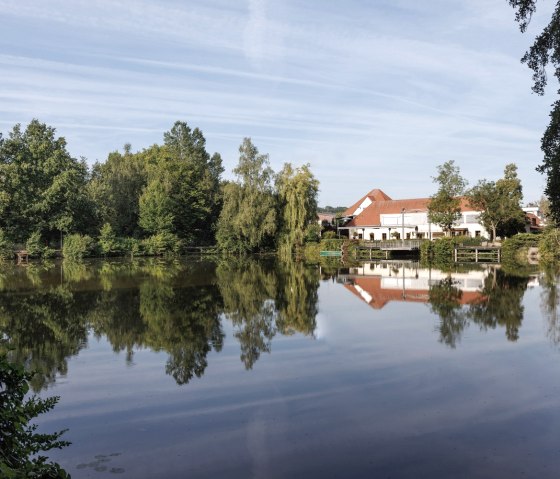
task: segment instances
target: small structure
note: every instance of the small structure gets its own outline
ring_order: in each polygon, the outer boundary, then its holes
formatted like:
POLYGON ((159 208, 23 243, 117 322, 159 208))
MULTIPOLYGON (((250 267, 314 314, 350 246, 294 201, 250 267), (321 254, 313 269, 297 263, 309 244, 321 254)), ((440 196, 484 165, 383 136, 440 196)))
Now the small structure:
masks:
POLYGON ((29 255, 28 251, 24 250, 18 250, 20 251, 16 251, 17 263, 18 265, 27 264, 29 263, 29 255))

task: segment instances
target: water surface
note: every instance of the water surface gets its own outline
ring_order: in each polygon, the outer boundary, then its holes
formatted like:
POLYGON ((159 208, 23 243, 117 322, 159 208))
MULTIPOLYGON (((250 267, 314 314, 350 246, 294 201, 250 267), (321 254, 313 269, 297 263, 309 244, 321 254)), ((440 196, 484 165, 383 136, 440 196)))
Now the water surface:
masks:
POLYGON ((557 477, 560 469, 560 323, 557 310, 559 298, 555 272, 511 271, 496 267, 425 269, 414 263, 367 263, 355 267, 335 268, 230 259, 215 263, 186 260, 176 262, 122 261, 5 268, 0 275, 0 330, 16 348, 12 356, 38 371, 32 386, 42 396, 60 395, 60 403, 39 421, 45 432, 66 428, 71 447, 49 454, 76 478, 97 477, 161 478, 206 477, 388 477, 395 478, 482 477, 557 477))

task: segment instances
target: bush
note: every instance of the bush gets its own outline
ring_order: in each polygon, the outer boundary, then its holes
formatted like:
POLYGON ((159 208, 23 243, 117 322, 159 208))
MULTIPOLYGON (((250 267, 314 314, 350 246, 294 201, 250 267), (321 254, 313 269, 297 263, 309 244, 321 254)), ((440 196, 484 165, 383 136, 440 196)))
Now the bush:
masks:
POLYGON ((120 251, 128 253, 133 256, 140 256, 144 254, 143 245, 141 241, 135 238, 124 238, 120 240, 120 251))
POLYGON ((65 431, 49 434, 40 434, 35 432, 37 426, 28 424, 35 417, 52 409, 58 401, 58 397, 52 397, 44 400, 35 396, 25 399, 32 375, 24 371, 23 367, 14 365, 7 360, 6 353, 0 353, 0 476, 7 479, 26 478, 40 478, 65 479, 70 477, 58 464, 47 462, 47 458, 39 452, 68 446, 70 442, 58 440, 65 431))
POLYGON ((305 232, 305 242, 319 242, 320 240, 321 226, 318 224, 314 223, 307 225, 305 232))
POLYGON ((433 259, 437 262, 445 262, 452 261, 453 257, 453 251, 455 246, 455 242, 453 238, 449 237, 444 237, 433 241, 432 247, 433 255, 433 259))
POLYGON ((98 242, 100 250, 103 255, 111 255, 119 253, 119 243, 110 224, 106 222, 101 228, 99 237, 98 242))
POLYGON ((92 256, 95 251, 95 242, 89 235, 71 234, 66 237, 64 241, 62 252, 64 259, 80 260, 88 256, 92 256))
POLYGON ((41 241, 41 234, 38 232, 33 232, 26 242, 26 250, 28 254, 32 257, 41 257, 43 252, 44 248, 41 241))
POLYGON ((556 228, 549 228, 540 236, 540 240, 538 244, 539 249, 539 253, 542 261, 549 262, 556 262, 560 260, 560 229, 556 228))
POLYGON ((322 235, 322 239, 336 239, 337 237, 336 232, 331 230, 327 231, 325 231, 322 235))
POLYGON ((182 247, 182 243, 178 236, 172 233, 163 232, 151 236, 142 241, 142 247, 146 254, 151 255, 158 256, 172 254, 180 254, 182 247))
POLYGON ((0 228, 0 261, 8 260, 13 259, 14 255, 14 246, 8 239, 4 231, 0 228))
POLYGON ((521 233, 506 239, 502 242, 502 261, 509 262, 524 261, 527 255, 527 249, 530 247, 535 247, 539 246, 539 242, 541 235, 539 235, 528 233, 521 233))

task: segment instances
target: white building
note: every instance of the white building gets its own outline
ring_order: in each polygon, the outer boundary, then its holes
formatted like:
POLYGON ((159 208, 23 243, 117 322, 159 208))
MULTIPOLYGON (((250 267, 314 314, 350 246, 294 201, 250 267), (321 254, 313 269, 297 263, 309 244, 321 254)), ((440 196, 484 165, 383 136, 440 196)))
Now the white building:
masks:
MULTIPOLYGON (((428 205, 431 198, 393 200, 381 190, 374 189, 345 211, 343 221, 339 223, 338 231, 342 235, 352 238, 371 240, 406 239, 431 239, 444 236, 444 232, 440 226, 428 221, 428 205)), ((478 221, 480 211, 475 210, 470 206, 465 198, 461 198, 461 218, 454 225, 452 229, 452 235, 464 235, 472 237, 489 237, 488 231, 478 221)))

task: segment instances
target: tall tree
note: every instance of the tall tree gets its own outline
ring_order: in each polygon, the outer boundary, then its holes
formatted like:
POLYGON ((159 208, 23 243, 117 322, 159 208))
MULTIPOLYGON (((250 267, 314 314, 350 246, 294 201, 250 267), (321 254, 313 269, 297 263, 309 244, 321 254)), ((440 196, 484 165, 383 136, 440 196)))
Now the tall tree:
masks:
POLYGON ((219 247, 224 250, 242 253, 249 253, 271 248, 274 246, 278 229, 277 222, 277 202, 272 183, 274 173, 269 164, 268 154, 260 154, 249 138, 245 138, 239 149, 240 155, 239 162, 234 171, 237 177, 237 181, 226 184, 224 188, 223 207, 218 221, 217 240, 219 247))
MULTIPOLYGON (((560 3, 557 2, 549 23, 535 39, 533 44, 521 59, 533 72, 533 85, 532 90, 539 95, 544 95, 547 79, 547 67, 551 63, 556 77, 560 81, 560 3)), ((560 223, 560 99, 553 103, 550 115, 550 122, 541 139, 541 148, 544 154, 543 163, 537 167, 537 171, 547 175, 547 180, 545 192, 550 201, 550 217, 556 224, 560 223)), ((519 24, 521 32, 525 32, 536 9, 537 0, 508 0, 509 4, 516 10, 516 20, 519 24)))
MULTIPOLYGON (((193 130, 184 122, 176 122, 170 131, 164 134, 164 146, 160 147, 153 161, 148 163, 148 186, 142 195, 152 195, 152 201, 142 197, 140 204, 140 217, 153 216, 153 192, 164 190, 168 198, 160 212, 172 220, 171 232, 190 243, 209 243, 213 241, 217 221, 221 204, 220 176, 223 171, 221 157, 217 153, 211 156, 206 150, 206 141, 201 131, 197 127, 193 130), (152 182, 160 185, 157 187, 151 187, 152 182), (148 213, 143 207, 148 207, 148 213)), ((146 231, 155 232, 152 227, 146 231)))
POLYGON ((313 175, 308 164, 295 169, 290 163, 286 163, 277 177, 276 184, 280 205, 282 225, 281 230, 281 247, 290 256, 294 248, 297 250, 303 246, 306 227, 317 219, 317 198, 319 187, 319 182, 313 175))
POLYGON ((25 241, 33 232, 39 231, 44 239, 56 239, 61 231, 67 232, 72 231, 81 232, 91 224, 91 205, 86 194, 86 186, 88 179, 88 171, 84 160, 77 160, 70 155, 66 148, 66 140, 62 137, 55 137, 55 129, 34 119, 23 132, 19 124, 14 127, 7 138, 0 138, 0 227, 15 241, 25 241))
POLYGON ((467 182, 460 174, 460 169, 455 164, 453 160, 449 160, 442 165, 437 166, 438 174, 436 177, 432 177, 434 183, 439 185, 438 191, 432 196, 428 206, 428 214, 430 222, 437 224, 442 228, 446 235, 450 233, 453 225, 460 217, 461 210, 460 205, 460 197, 464 192, 467 182))
POLYGON ((137 236, 141 233, 138 225, 139 215, 139 198, 147 183, 147 152, 132 153, 130 144, 125 144, 123 155, 116 151, 109 154, 106 162, 102 164, 96 163, 93 168, 92 180, 89 185, 90 194, 96 204, 100 224, 109 223, 117 236, 137 236))
POLYGON ((480 180, 467 194, 470 205, 475 209, 480 210, 480 221, 491 234, 494 240, 497 235, 508 236, 523 230, 525 224, 524 220, 525 216, 521 207, 522 193, 521 183, 517 175, 517 168, 515 164, 509 164, 505 167, 503 179, 495 181, 480 180))

